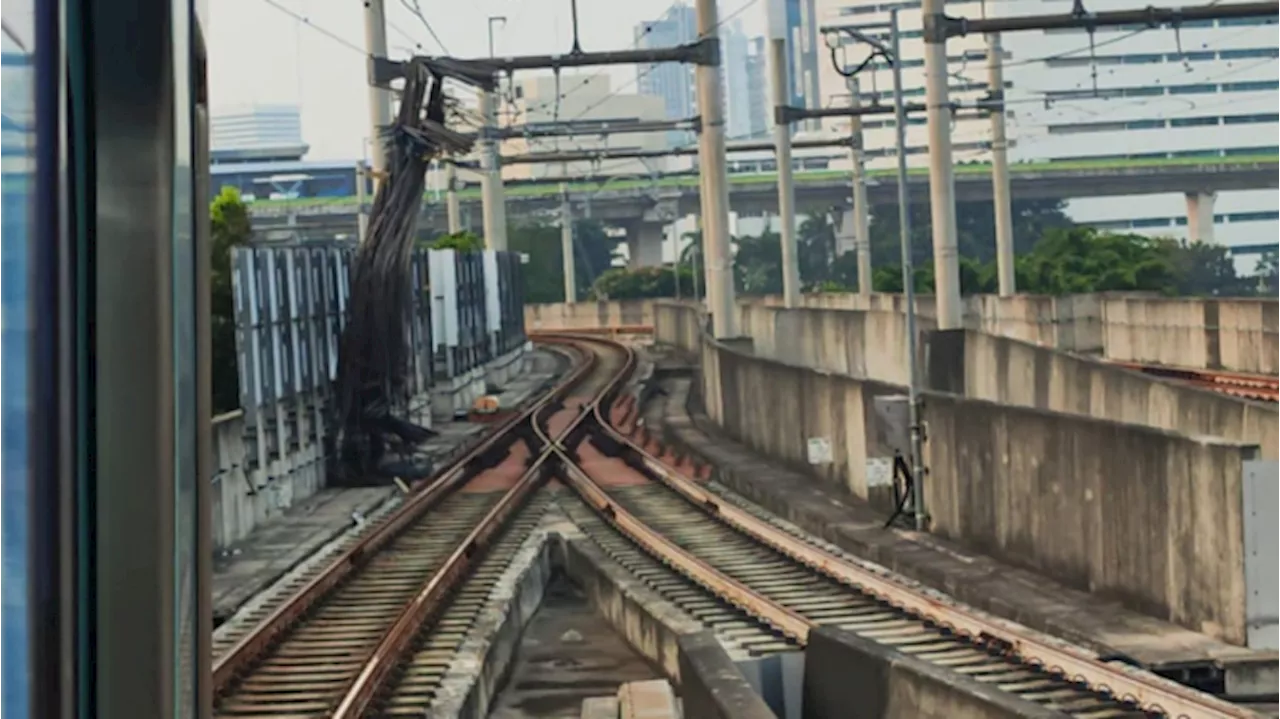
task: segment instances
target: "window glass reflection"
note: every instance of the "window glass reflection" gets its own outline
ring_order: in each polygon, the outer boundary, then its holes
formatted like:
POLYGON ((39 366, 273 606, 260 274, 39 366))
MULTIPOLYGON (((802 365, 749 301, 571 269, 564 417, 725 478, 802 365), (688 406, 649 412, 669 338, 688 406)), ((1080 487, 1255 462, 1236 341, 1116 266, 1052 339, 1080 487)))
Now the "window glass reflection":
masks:
POLYGON ((3 125, 0 164, 3 174, 0 251, 0 445, 0 533, 2 537, 2 570, 0 618, 0 681, 3 685, 2 714, 15 717, 27 716, 30 712, 27 603, 28 577, 28 434, 28 363, 30 310, 27 290, 28 252, 34 179, 34 141, 33 0, 6 0, 3 6, 3 40, 0 85, 3 125))

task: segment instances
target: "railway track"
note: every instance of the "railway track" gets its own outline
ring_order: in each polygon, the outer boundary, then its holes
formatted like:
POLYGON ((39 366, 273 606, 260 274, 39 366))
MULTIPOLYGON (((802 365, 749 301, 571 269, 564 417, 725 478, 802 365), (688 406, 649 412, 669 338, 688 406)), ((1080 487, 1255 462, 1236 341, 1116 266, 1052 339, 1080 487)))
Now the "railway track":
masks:
POLYGON ((1171 380, 1224 394, 1257 401, 1280 402, 1280 379, 1275 376, 1237 373, 1209 370, 1202 370, 1116 361, 1114 364, 1152 376, 1171 380))
POLYGON ((1230 704, 965 608, 833 552, 681 474, 658 445, 635 423, 634 398, 620 393, 635 367, 634 351, 609 339, 548 334, 540 339, 578 357, 577 370, 546 399, 505 422, 491 438, 381 522, 360 532, 328 567, 299 576, 292 598, 260 607, 243 628, 230 633, 215 664, 216 715, 230 717, 313 717, 422 716, 429 708, 447 668, 515 550, 529 534, 553 496, 535 492, 546 478, 557 477, 578 496, 559 502, 595 544, 664 597, 751 654, 768 654, 802 647, 814 626, 835 625, 1047 707, 1084 717, 1180 716, 1250 716, 1230 704))
MULTIPOLYGON (((614 371, 608 364, 598 368, 595 354, 581 353, 576 369, 544 399, 504 422, 484 441, 378 525, 365 530, 320 571, 301 575, 297 592, 282 601, 264 604, 247 622, 253 628, 229 633, 214 661, 215 715, 222 717, 363 717, 374 708, 393 679, 397 687, 429 703, 431 690, 413 692, 430 673, 407 671, 426 660, 434 645, 417 641, 425 628, 448 641, 475 611, 477 594, 481 601, 510 551, 507 541, 526 535, 533 512, 519 512, 546 475, 551 439, 577 426, 585 415, 578 408, 595 397, 596 388, 612 385, 594 375, 614 371)), ((393 714, 405 702, 385 706, 393 714)))

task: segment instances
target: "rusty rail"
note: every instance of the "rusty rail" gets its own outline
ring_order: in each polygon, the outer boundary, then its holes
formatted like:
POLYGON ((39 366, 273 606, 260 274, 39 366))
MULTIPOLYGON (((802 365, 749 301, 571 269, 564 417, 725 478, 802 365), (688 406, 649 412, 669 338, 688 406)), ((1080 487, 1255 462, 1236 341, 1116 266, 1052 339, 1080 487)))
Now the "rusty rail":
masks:
MULTIPOLYGON (((820 573, 925 620, 953 628, 981 645, 998 647, 1027 664, 1037 664, 1105 692, 1171 716, 1202 717, 1245 717, 1253 715, 1244 709, 1146 672, 1123 664, 1103 661, 1094 653, 1003 620, 974 614, 934 593, 920 591, 820 549, 732 505, 677 472, 613 427, 599 403, 592 408, 597 427, 639 456, 649 474, 694 505, 747 536, 820 573)), ((575 490, 620 531, 703 586, 803 643, 813 623, 755 594, 752 590, 713 569, 656 533, 617 505, 588 475, 565 456, 566 474, 575 490)), ((591 340, 627 353, 634 363, 632 349, 604 339, 591 340)))
POLYGON ((1183 383, 1224 394, 1254 400, 1275 402, 1280 400, 1280 377, 1275 376, 1147 364, 1111 360, 1110 364, 1136 371, 1151 376, 1183 383))
POLYGON ((476 459, 501 445, 515 428, 534 416, 543 407, 559 399, 595 368, 596 356, 585 352, 584 360, 569 375, 542 398, 498 425, 472 449, 455 460, 427 487, 417 492, 381 524, 376 531, 344 553, 262 621, 216 661, 213 667, 213 683, 215 695, 223 693, 235 678, 266 652, 289 628, 402 532, 454 490, 467 478, 467 468, 476 459))
MULTIPOLYGON (((542 427, 539 415, 552 403, 543 401, 528 415, 536 435, 543 445, 528 469, 517 482, 468 534, 384 633, 378 644, 363 664, 336 707, 331 719, 359 719, 367 714, 379 691, 401 661, 422 628, 442 611, 449 596, 467 577, 506 523, 546 476, 549 460, 556 455, 560 442, 586 420, 587 414, 579 414, 555 437, 550 437, 542 427)), ((599 394, 591 399, 591 404, 597 406, 601 398, 608 396, 617 383, 612 377, 599 394)), ((594 369, 598 363, 595 353, 585 353, 589 359, 581 365, 594 369)), ((544 336, 544 341, 573 345, 560 336, 544 336)), ((626 364, 617 376, 629 376, 632 364, 626 364)), ((587 373, 576 374, 573 385, 582 380, 587 373)))

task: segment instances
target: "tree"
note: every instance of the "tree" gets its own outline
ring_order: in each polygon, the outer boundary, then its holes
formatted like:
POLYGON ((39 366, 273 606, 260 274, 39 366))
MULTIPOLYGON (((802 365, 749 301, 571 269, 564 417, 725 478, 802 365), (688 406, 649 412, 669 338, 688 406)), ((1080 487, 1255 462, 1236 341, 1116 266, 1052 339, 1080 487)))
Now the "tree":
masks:
POLYGON ((1258 281, 1257 291, 1264 296, 1277 296, 1277 289, 1280 284, 1280 254, 1274 249, 1263 254, 1256 265, 1255 271, 1258 281))
MULTIPOLYGON (((561 247, 561 231, 558 226, 534 222, 514 225, 508 229, 508 250, 526 253, 530 260, 524 267, 524 278, 526 290, 526 302, 533 303, 562 302, 564 298, 563 254, 561 247)), ((600 223, 590 220, 579 220, 574 223, 574 240, 576 285, 580 296, 595 282, 596 278, 611 266, 616 241, 608 237, 600 223)))
MULTIPOLYGON (((671 297, 675 296, 675 274, 671 267, 643 267, 641 268, 613 268, 603 273, 592 286, 588 299, 607 299, 614 300, 671 297)), ((693 273, 690 267, 682 266, 678 269, 682 296, 691 296, 693 287, 693 273)))
POLYGON ((438 250, 451 249, 464 252, 479 251, 484 249, 484 240, 471 231, 464 230, 453 234, 442 235, 438 237, 428 245, 429 248, 438 250))
POLYGON ((252 236, 249 215, 237 189, 224 186, 210 205, 211 233, 211 364, 212 398, 216 414, 239 408, 239 396, 231 257, 231 248, 246 244, 252 236))

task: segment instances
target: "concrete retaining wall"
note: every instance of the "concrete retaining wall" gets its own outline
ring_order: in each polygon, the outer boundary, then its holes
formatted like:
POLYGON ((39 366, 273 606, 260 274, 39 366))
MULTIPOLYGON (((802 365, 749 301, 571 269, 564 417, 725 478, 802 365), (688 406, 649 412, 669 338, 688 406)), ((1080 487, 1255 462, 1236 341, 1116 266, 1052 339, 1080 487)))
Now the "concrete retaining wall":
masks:
POLYGON ((945 670, 891 648, 860 637, 852 632, 833 627, 820 627, 810 632, 805 654, 803 701, 805 719, 975 719, 1029 717, 1065 717, 1070 715, 1054 711, 980 683, 962 674, 945 670))
POLYGON ((216 417, 213 421, 213 474, 212 543, 215 550, 222 549, 247 536, 257 526, 268 519, 281 514, 296 503, 311 496, 325 485, 325 469, 321 445, 313 443, 294 449, 266 465, 251 461, 250 449, 246 442, 246 428, 243 414, 237 411, 216 417))
POLYGON ((1003 337, 965 330, 930 334, 925 338, 924 375, 929 388, 1007 404, 1035 407, 1170 430, 1187 435, 1209 435, 1260 446, 1265 458, 1275 458, 1280 444, 1280 411, 1275 404, 1248 401, 1208 390, 1158 379, 1113 365, 1003 337))
MULTIPOLYGON (((1119 599, 1128 606, 1240 645, 1246 640, 1241 475, 1244 461, 1258 450, 1225 441, 1189 438, 1145 427, 935 393, 926 393, 923 418, 927 427, 926 461, 929 471, 925 494, 934 532, 1025 567, 1048 574, 1072 586, 1119 599)), ((901 391, 891 386, 751 355, 708 341, 702 348, 703 395, 708 414, 734 438, 767 455, 807 467, 812 474, 878 504, 887 488, 875 460, 884 456, 869 422, 875 394, 901 391), (830 459, 811 454, 812 439, 829 446, 830 459)))
POLYGON ((1204 300, 1144 299, 1140 300, 1117 298, 1102 301, 1105 356, 1116 360, 1275 375, 1280 369, 1276 299, 1204 300))
POLYGON ((653 325, 654 321, 653 308, 655 300, 624 300, 620 301, 586 301, 569 304, 565 303, 531 304, 525 305, 525 331, 583 329, 624 326, 653 325))
POLYGON ((678 640, 681 685, 680 690, 684 716, 699 719, 777 719, 775 714, 743 676, 712 630, 682 635, 678 640))

